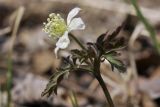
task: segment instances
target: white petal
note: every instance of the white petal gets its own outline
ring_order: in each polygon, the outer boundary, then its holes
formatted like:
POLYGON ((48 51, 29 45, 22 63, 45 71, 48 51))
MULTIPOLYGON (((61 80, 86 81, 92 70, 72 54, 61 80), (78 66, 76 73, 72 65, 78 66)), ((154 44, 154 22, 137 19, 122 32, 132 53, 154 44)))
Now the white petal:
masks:
POLYGON ((81 18, 74 18, 71 22, 68 27, 69 29, 69 31, 76 30, 81 30, 85 29, 85 25, 81 18))
POLYGON ((67 48, 70 43, 70 41, 68 37, 68 32, 66 31, 62 37, 60 37, 56 44, 56 48, 57 47, 61 49, 63 49, 67 48))
POLYGON ((78 14, 81 9, 78 7, 77 7, 73 9, 69 12, 67 19, 67 25, 69 25, 72 19, 78 14))
POLYGON ((56 47, 54 50, 56 58, 58 58, 58 54, 57 54, 59 50, 59 47, 56 47))

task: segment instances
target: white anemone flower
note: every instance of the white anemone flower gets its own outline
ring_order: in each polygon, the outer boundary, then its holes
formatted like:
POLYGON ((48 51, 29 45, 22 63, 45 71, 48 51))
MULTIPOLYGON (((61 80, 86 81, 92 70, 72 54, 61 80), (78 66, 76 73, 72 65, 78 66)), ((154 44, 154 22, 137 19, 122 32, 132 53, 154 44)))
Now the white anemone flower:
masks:
POLYGON ((55 51, 56 56, 57 58, 57 54, 59 49, 63 49, 67 48, 70 43, 70 40, 68 36, 68 33, 74 30, 81 30, 85 29, 85 25, 83 21, 80 17, 76 18, 75 17, 79 12, 81 9, 79 7, 75 7, 77 8, 72 9, 69 13, 67 17, 67 23, 65 23, 64 19, 58 14, 52 13, 50 14, 48 20, 47 18, 47 23, 44 23, 44 28, 43 30, 50 35, 48 36, 55 39, 59 39, 58 40, 56 44, 56 47, 54 51, 55 51))

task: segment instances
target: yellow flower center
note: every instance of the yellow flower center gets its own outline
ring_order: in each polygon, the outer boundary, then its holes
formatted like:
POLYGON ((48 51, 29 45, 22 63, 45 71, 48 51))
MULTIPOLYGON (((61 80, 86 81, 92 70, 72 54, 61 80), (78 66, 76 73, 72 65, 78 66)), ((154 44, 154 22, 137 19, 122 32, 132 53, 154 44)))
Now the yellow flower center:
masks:
POLYGON ((47 23, 44 23, 44 28, 42 29, 52 37, 55 38, 62 36, 67 29, 67 26, 64 20, 59 14, 51 13, 49 16, 48 20, 47 18, 47 23))

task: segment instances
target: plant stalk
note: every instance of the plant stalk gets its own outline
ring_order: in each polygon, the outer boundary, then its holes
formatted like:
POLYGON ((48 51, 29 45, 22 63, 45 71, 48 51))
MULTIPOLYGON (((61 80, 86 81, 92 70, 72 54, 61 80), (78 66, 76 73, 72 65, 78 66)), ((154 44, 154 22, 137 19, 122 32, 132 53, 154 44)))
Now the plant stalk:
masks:
POLYGON ((13 52, 13 46, 16 39, 16 37, 20 23, 21 20, 24 12, 24 7, 20 7, 16 13, 15 12, 16 16, 15 22, 14 24, 12 33, 11 38, 11 43, 9 49, 7 63, 8 68, 7 75, 7 96, 8 94, 7 99, 7 107, 11 107, 11 102, 12 98, 11 91, 12 84, 13 72, 13 62, 12 58, 13 52))
POLYGON ((98 81, 100 85, 103 90, 104 93, 107 101, 108 101, 109 105, 109 107, 114 107, 114 104, 111 97, 109 92, 103 79, 101 75, 96 75, 98 76, 95 76, 98 81))
POLYGON ((109 106, 110 107, 114 107, 114 104, 111 97, 109 92, 103 79, 100 73, 100 66, 101 60, 100 62, 101 54, 100 52, 97 58, 95 58, 94 63, 94 72, 93 72, 95 77, 98 81, 105 95, 107 102, 108 100, 109 106))
POLYGON ((72 38, 73 39, 74 39, 77 44, 83 49, 86 50, 86 49, 83 45, 73 34, 69 33, 69 34, 72 38))
POLYGON ((11 93, 12 79, 12 70, 13 66, 12 68, 12 62, 11 53, 9 53, 8 58, 8 65, 7 78, 7 96, 8 94, 7 99, 7 107, 11 107, 11 97, 12 99, 11 93))
POLYGON ((140 8, 139 8, 136 0, 131 0, 131 2, 136 11, 137 15, 142 23, 143 23, 145 27, 148 31, 150 35, 154 45, 158 53, 160 54, 160 48, 158 42, 156 38, 156 33, 154 29, 148 21, 143 15, 141 11, 140 12, 140 8))
MULTIPOLYGON (((72 38, 72 39, 76 40, 75 41, 82 49, 87 50, 83 44, 72 34, 70 32, 69 34, 72 38)), ((91 63, 93 63, 93 60, 90 58, 89 58, 91 63)))
POLYGON ((78 103, 75 92, 71 91, 70 99, 73 107, 79 107, 78 104, 78 103))
MULTIPOLYGON (((94 72, 93 73, 98 81, 103 90, 103 91, 108 102, 110 107, 114 107, 114 104, 108 90, 103 79, 100 74, 100 62, 101 64, 100 59, 101 54, 99 52, 99 54, 98 58, 95 58, 94 63, 94 72)), ((69 35, 73 38, 78 45, 83 49, 86 50, 86 49, 83 45, 74 35, 70 33, 69 35)), ((92 60, 91 62, 93 62, 92 60)))

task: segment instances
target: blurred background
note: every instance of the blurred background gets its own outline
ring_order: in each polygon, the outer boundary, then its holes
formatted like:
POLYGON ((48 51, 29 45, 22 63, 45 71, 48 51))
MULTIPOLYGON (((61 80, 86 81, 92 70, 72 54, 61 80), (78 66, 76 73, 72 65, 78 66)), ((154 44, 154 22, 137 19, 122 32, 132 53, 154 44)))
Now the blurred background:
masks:
MULTIPOLYGON (((47 18, 50 13, 60 13, 65 20, 68 13, 72 8, 79 6, 82 10, 79 15, 84 21, 86 25, 86 29, 82 31, 77 31, 71 32, 84 43, 89 42, 95 42, 97 37, 106 32, 112 32, 125 21, 125 24, 119 35, 125 38, 128 45, 125 49, 121 51, 121 58, 126 65, 127 69, 126 73, 120 73, 116 70, 112 71, 109 63, 103 63, 101 66, 102 76, 107 86, 108 87, 114 103, 116 107, 160 107, 160 56, 156 51, 150 35, 143 25, 143 24, 138 18, 134 9, 129 0, 0 0, 0 107, 4 107, 7 103, 7 96, 9 92, 11 95, 11 107, 72 107, 70 96, 71 96, 70 91, 72 90, 75 92, 79 107, 108 107, 105 97, 98 83, 90 73, 81 72, 77 72, 70 74, 69 78, 63 81, 59 87, 57 96, 53 94, 51 97, 41 97, 41 93, 45 88, 50 76, 54 73, 57 67, 61 65, 61 60, 55 58, 54 49, 55 43, 49 40, 47 34, 42 31, 43 26, 43 22, 46 22, 47 18), (11 88, 7 89, 7 84, 10 84, 11 88), (7 77, 10 77, 9 82, 7 77), (11 76, 6 76, 11 74, 11 76)), ((160 42, 160 0, 137 0, 142 13, 153 27, 156 32, 156 40, 160 42)), ((73 41, 68 49, 79 48, 73 41)), ((61 55, 68 56, 68 52, 61 52, 61 55)))

